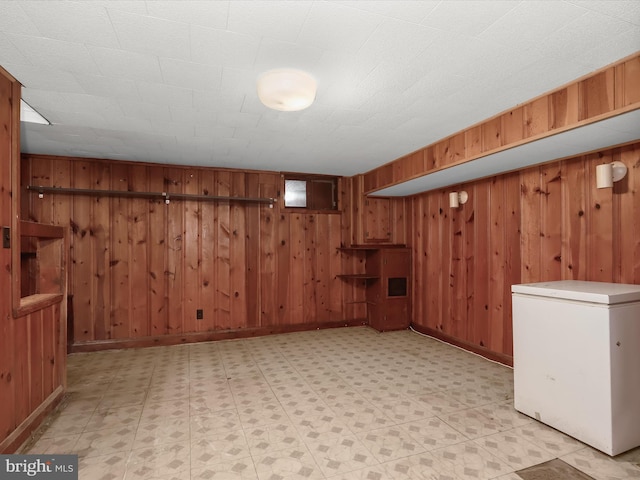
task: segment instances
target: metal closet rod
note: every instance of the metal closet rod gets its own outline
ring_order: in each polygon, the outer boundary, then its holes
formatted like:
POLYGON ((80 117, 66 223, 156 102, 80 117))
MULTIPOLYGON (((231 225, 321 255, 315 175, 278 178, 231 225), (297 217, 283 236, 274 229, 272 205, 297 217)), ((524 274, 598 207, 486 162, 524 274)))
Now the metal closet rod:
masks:
POLYGON ((172 199, 196 200, 219 201, 236 201, 240 202, 269 204, 271 207, 277 200, 273 198, 262 198, 240 197, 190 194, 163 192, 143 192, 116 190, 88 189, 55 187, 28 185, 26 189, 39 194, 42 199, 43 193, 58 193, 80 195, 112 196, 146 198, 163 198, 167 204, 172 199))

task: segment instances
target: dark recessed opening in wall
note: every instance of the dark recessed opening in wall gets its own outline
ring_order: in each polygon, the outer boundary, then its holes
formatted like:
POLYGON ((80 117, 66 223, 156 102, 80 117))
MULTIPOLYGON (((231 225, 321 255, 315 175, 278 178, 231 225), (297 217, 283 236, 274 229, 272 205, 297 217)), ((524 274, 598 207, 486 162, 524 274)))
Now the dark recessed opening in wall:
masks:
POLYGON ((302 208, 312 210, 337 210, 338 206, 337 197, 338 187, 337 189, 338 177, 328 176, 297 174, 283 174, 284 182, 284 206, 287 208, 302 208))
POLYGON ((397 277, 395 278, 388 278, 388 297, 399 297, 407 295, 407 277, 397 277))

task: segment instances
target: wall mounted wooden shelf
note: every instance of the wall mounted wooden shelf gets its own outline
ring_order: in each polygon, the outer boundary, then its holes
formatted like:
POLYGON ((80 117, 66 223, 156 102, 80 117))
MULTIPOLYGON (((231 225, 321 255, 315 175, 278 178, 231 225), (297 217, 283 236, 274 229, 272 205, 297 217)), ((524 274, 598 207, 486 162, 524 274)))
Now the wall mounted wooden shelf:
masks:
POLYGON ((380 276, 363 273, 364 274, 342 274, 336 275, 339 277, 337 278, 348 279, 357 279, 355 280, 361 279, 363 280, 378 279, 379 277, 380 276))
POLYGON ((352 257, 354 261, 360 264, 359 269, 364 269, 364 272, 344 273, 336 276, 346 281, 362 281, 356 284, 361 289, 359 293, 364 299, 350 302, 347 304, 365 304, 367 313, 367 323, 379 331, 406 329, 411 324, 410 305, 410 277, 411 265, 410 261, 411 251, 404 245, 353 245, 349 247, 339 247, 338 250, 352 257))
POLYGON ((21 260, 20 291, 20 299, 14 313, 18 315, 24 315, 63 301, 66 289, 66 278, 65 269, 66 265, 65 232, 63 227, 26 221, 20 221, 20 256, 21 260))

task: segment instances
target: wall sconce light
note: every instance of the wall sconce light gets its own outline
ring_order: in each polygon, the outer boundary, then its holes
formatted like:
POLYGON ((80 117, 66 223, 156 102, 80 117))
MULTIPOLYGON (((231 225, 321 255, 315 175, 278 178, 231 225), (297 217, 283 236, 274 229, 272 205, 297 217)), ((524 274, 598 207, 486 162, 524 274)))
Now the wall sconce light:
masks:
POLYGON ((610 163, 598 165, 596 168, 596 184, 598 189, 605 188, 609 188, 613 187, 613 183, 618 181, 624 178, 627 172, 627 167, 621 161, 615 161, 610 163))
POLYGON ((460 204, 465 204, 468 199, 468 195, 466 191, 462 191, 460 192, 451 192, 449 195, 449 204, 450 208, 458 208, 460 204))

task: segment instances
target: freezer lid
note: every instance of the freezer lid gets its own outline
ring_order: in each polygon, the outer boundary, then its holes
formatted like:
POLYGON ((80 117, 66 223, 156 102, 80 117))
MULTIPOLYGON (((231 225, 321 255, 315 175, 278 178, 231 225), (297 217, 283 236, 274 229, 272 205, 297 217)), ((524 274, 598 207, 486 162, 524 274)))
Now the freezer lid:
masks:
POLYGON ((624 284, 570 280, 555 281, 525 284, 512 285, 512 292, 515 294, 522 294, 539 296, 604 304, 616 304, 640 301, 640 285, 624 284))

